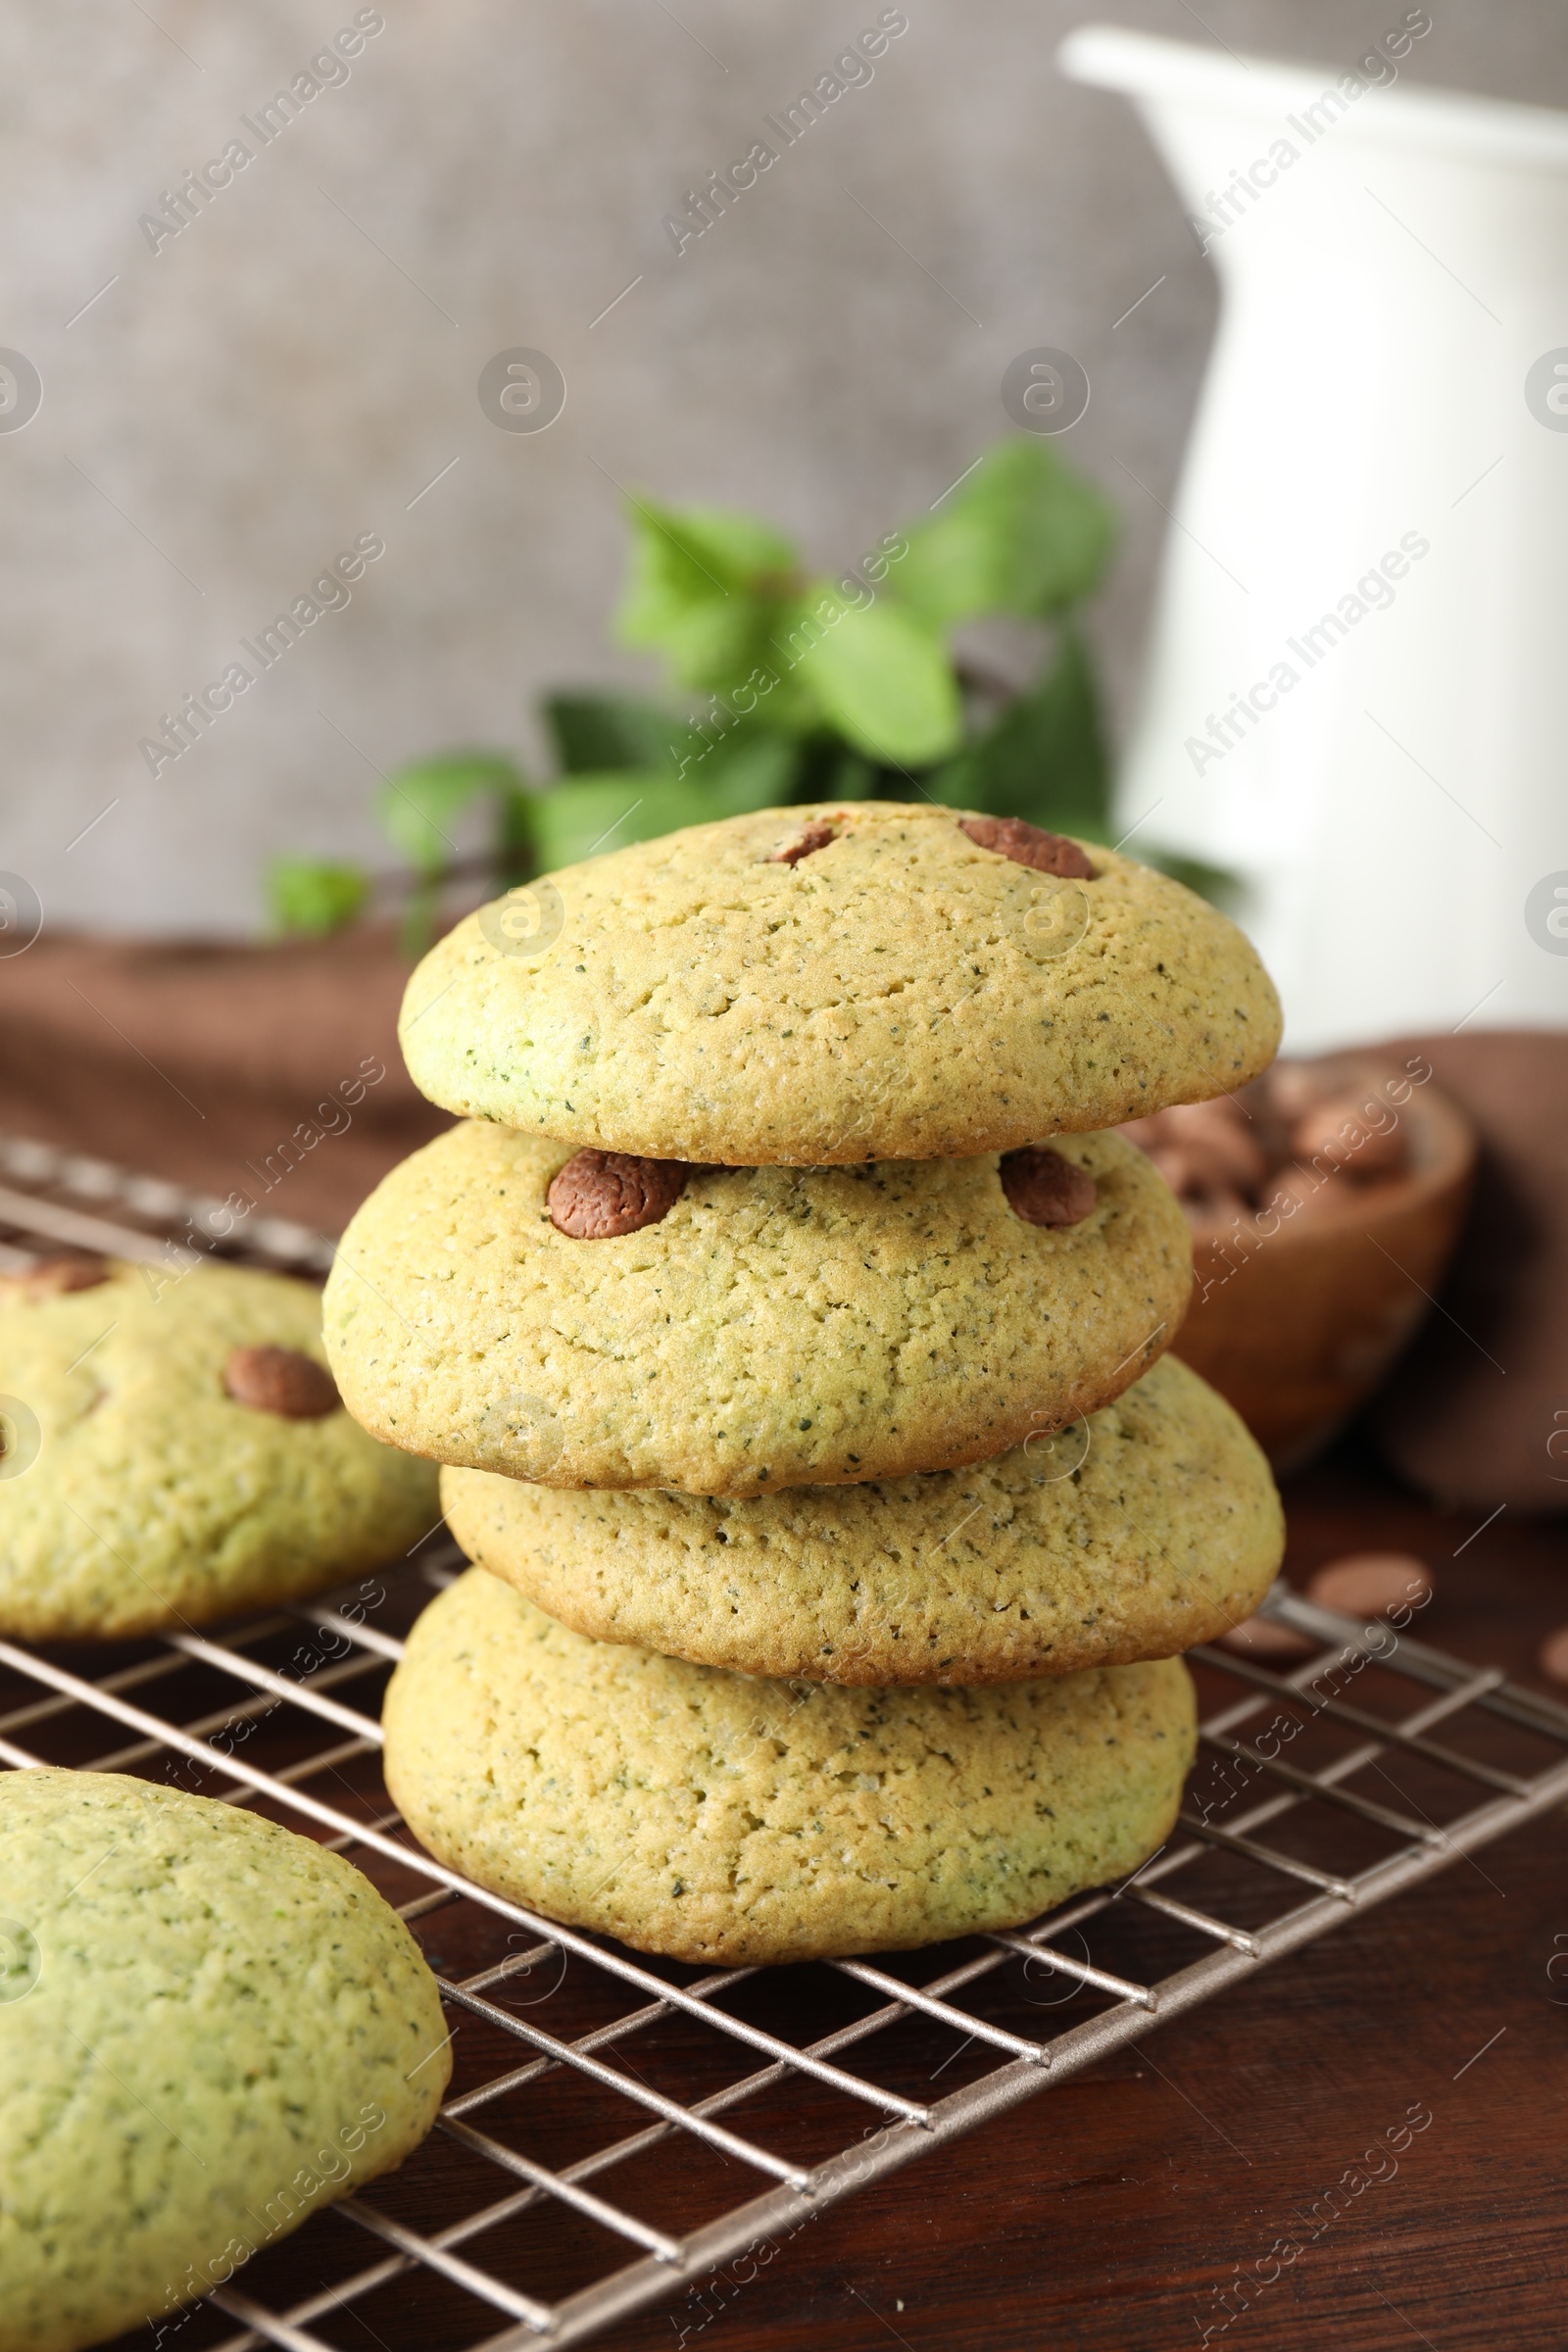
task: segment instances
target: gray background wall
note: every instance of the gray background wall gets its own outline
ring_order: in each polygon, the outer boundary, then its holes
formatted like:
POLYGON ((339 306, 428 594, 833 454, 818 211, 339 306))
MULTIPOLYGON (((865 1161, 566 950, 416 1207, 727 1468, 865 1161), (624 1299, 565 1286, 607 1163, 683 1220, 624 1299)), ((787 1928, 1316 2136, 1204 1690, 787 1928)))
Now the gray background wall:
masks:
MULTIPOLYGON (((63 0, 0 25, 4 249, 0 339, 38 368, 44 404, 26 430, 0 435, 6 537, 0 864, 32 880, 51 918, 122 931, 238 932, 259 923, 261 860, 273 849, 387 858, 368 812, 377 769, 453 740, 531 744, 529 705, 541 684, 654 674, 605 643, 625 544, 617 487, 754 505, 784 521, 816 561, 843 560, 932 500, 1005 427, 997 382, 1015 352, 1045 342, 1076 353, 1095 385, 1091 409, 1064 447, 1113 491, 1127 522, 1122 559, 1098 625, 1118 706, 1132 687, 1172 484, 1214 319, 1213 284, 1155 159, 1123 102, 1059 80, 1054 46, 1089 11, 1066 0, 906 0, 909 30, 720 223, 677 258, 660 222, 710 167, 723 167, 880 12, 880 1, 584 0, 550 9, 484 0, 380 0, 385 29, 196 220, 153 253, 137 220, 355 17, 355 0, 151 0, 149 9, 63 0), (381 535, 386 555, 194 749, 153 780, 136 744, 363 531, 381 535), (566 410, 547 433, 502 433, 481 413, 474 386, 485 360, 515 344, 551 353, 569 384, 566 410)), ((1568 104, 1568 46, 1554 6, 1430 3, 1434 23, 1404 77, 1546 103, 1568 104)), ((1122 0, 1114 20, 1177 37, 1346 67, 1404 12, 1394 0, 1122 0)))

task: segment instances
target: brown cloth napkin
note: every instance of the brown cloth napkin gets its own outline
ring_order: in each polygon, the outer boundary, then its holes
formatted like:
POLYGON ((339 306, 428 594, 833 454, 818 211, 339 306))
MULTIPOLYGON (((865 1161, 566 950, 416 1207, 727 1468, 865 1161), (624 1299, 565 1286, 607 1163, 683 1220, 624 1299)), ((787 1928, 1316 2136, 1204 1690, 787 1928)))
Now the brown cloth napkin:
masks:
POLYGON ((1373 1426, 1389 1458, 1411 1482, 1441 1500, 1486 1510, 1504 1504, 1534 1513, 1568 1511, 1568 1033, 1495 1032, 1408 1039, 1391 1049, 1395 1054, 1419 1053, 1431 1060, 1438 1082, 1458 1100, 1477 1124, 1483 1146, 1471 1212, 1439 1304, 1373 1407, 1373 1426))
POLYGON ((164 945, 44 935, 25 952, 0 960, 0 1130, 63 1145, 221 1199, 238 1194, 259 1212, 336 1232, 383 1173, 451 1121, 414 1091, 396 1044, 396 1017, 410 966, 389 927, 363 926, 324 940, 257 945, 164 945))

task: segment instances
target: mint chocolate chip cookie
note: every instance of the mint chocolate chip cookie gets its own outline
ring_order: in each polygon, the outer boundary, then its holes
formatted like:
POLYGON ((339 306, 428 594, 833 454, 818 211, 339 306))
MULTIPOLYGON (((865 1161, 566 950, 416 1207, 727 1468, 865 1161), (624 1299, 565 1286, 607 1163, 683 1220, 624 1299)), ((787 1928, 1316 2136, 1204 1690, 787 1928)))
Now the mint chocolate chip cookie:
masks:
POLYGON ((884 1478, 985 1459, 1101 1406, 1146 1370, 1175 1336, 1191 1293, 1188 1221, 1146 1156, 1114 1135, 1058 1136, 1008 1190, 1012 1154, 836 1167, 688 1168, 656 1184, 599 1164, 563 1183, 572 1161, 607 1159, 485 1123, 454 1128, 391 1172, 349 1225, 324 1297, 329 1360, 349 1408, 377 1439, 449 1463, 567 1487, 654 1488, 735 1495, 884 1478))
POLYGON ((0 1281, 0 1633, 28 1640, 133 1635, 204 1622, 318 1590, 403 1554, 438 1518, 435 1479, 427 1465, 374 1443, 344 1410, 322 1355, 319 1294, 310 1285, 280 1276, 200 1261, 178 1278, 111 1260, 71 1257, 0 1281))
POLYGON ((1268 1065, 1281 1034, 1278 998, 1247 939, 1228 919, 1176 882, 1107 849, 944 808, 874 802, 765 811, 681 831, 562 870, 466 918, 424 958, 408 984, 400 1039, 415 1084, 443 1106, 577 1146, 687 1162, 822 1164, 1004 1152, 1059 1132, 1099 1130, 1168 1105, 1230 1092, 1268 1065))

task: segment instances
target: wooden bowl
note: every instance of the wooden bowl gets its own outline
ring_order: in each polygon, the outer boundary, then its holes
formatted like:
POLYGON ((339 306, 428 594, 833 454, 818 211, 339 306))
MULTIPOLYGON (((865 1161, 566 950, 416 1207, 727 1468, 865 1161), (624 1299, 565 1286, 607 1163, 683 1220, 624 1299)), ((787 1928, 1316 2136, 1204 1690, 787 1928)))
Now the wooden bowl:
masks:
POLYGON ((1407 1135, 1407 1166, 1402 1172, 1367 1183, 1343 1170, 1327 1173, 1313 1196, 1290 1218, 1266 1212, 1237 1219, 1229 1229, 1196 1231, 1194 1302, 1173 1349, 1236 1406, 1278 1469, 1295 1468, 1320 1448, 1375 1390, 1432 1306, 1464 1219, 1476 1157, 1476 1132, 1452 1100, 1402 1062, 1362 1053, 1322 1056, 1313 1066, 1386 1102, 1407 1135))

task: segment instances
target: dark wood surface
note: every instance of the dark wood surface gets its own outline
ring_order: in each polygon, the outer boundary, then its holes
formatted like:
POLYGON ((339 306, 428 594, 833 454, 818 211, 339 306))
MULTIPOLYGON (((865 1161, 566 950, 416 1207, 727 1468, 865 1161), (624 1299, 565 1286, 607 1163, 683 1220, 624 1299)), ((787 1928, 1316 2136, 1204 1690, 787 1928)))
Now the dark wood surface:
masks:
MULTIPOLYGON (((1555 2352, 1568 2341, 1568 1983, 1547 1977, 1553 1951, 1568 1951, 1568 1822, 1560 1811, 1336 1932, 1244 1987, 841 2208, 799 2235, 754 2282, 716 2281, 604 2337, 608 2352, 698 2345, 702 2352, 874 2352, 900 2340, 916 2352, 1178 2352, 1207 2341, 1240 2352, 1390 2352, 1426 2343, 1440 2352, 1555 2352), (1362 2167, 1382 2174, 1286 2266, 1269 2249, 1322 2225, 1325 2194, 1413 2107, 1432 2116, 1402 2153, 1362 2167)), ((1293 1581, 1345 1550, 1391 1546, 1417 1552, 1431 1564, 1438 1590, 1421 1638, 1549 1690, 1534 1670, 1542 1636, 1568 1619, 1568 1531, 1501 1518, 1453 1556, 1476 1523, 1424 1509, 1362 1465, 1344 1461, 1297 1480, 1289 1492, 1293 1581)))
MULTIPOLYGON (((909 2352, 1172 2352, 1206 2341, 1247 2352, 1381 2352, 1424 2343, 1436 2352, 1568 2345, 1568 1821, 1561 1810, 1340 1929, 1213 2003, 806 2224, 764 2264, 709 2276, 598 2339, 612 2352, 870 2352, 898 2341, 909 2352)), ((1422 1507, 1350 1451, 1291 1484, 1289 1572, 1299 1587, 1325 1559, 1366 1547, 1415 1550, 1431 1565, 1437 1594, 1415 1629, 1423 1640, 1549 1690, 1535 1669, 1543 1637, 1568 1619, 1568 1530, 1504 1514, 1486 1528, 1422 1507)), ((436 2281, 408 2278, 319 2328, 325 2341, 396 2352, 459 2352, 492 2330, 470 2302, 460 2329, 436 2281)), ((326 2213, 261 2258, 237 2282, 278 2312, 368 2258, 368 2240, 326 2213)), ((438 2137, 371 2194, 383 2210, 427 2231, 491 2198, 461 2150, 438 2137)), ((517 2285, 554 2296, 608 2267, 571 2217, 544 2204, 502 2266, 517 2285)), ((646 2219, 673 2229, 694 2178, 692 2158, 667 2146, 602 2184, 646 2219)), ((466 1905, 431 1916, 419 1929, 434 1964, 460 1979, 506 1950, 499 1925, 466 1905)), ((677 2031, 613 2052, 683 2100, 712 2087, 711 2053, 677 2031)), ((526 2107, 478 2119, 547 2162, 570 2161, 561 2097, 542 2084, 526 2107)), ((808 2089, 753 2103, 731 2119, 773 2147, 798 2147, 828 2127, 808 2089)), ((900 2046, 898 2087, 934 2098, 981 2067, 965 2062, 926 2086, 953 2039, 921 2027, 900 2046)), ((803 2040, 822 2029, 786 1974, 756 1982, 774 2029, 803 2040)), ((516 2045, 480 2030, 459 2040, 459 2079, 485 2080, 516 2060, 516 2045)), ((229 2329, 206 2311, 172 2333, 177 2352, 200 2352, 229 2329)), ((1062 2017, 1020 2007, 1004 2021, 1025 2032, 1055 2031, 1062 2017)), ((747 2192, 733 2171, 709 2182, 721 2208, 747 2192)), ((564 2005, 536 2013, 557 2032, 581 2032, 564 2005)), ((819 2154, 850 2137, 837 2111, 819 2154)))

